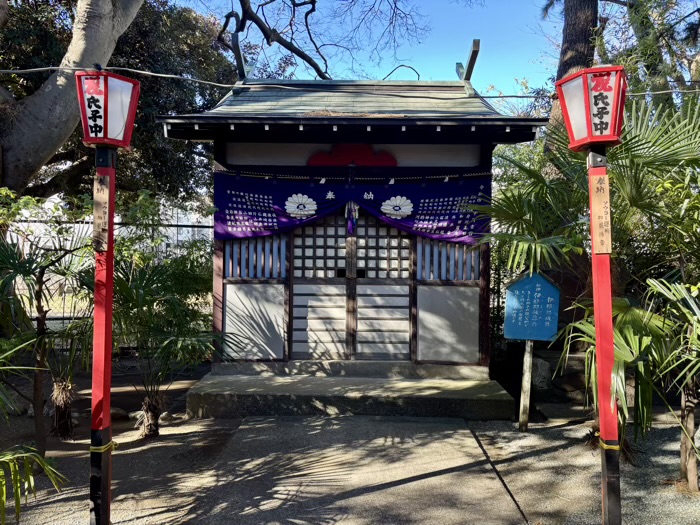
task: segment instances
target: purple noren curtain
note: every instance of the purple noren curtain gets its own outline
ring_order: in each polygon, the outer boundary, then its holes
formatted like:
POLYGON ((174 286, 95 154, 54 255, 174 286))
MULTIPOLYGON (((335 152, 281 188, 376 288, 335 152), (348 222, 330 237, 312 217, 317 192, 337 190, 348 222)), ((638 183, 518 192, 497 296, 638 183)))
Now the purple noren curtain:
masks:
POLYGON ((481 175, 452 178, 446 183, 438 179, 390 184, 382 182, 349 182, 337 181, 322 183, 318 181, 241 177, 225 173, 214 173, 215 236, 217 240, 257 237, 288 232, 338 211, 351 202, 387 224, 416 235, 455 243, 472 244, 484 233, 488 232, 488 221, 478 217, 470 205, 485 204, 490 196, 491 180, 490 175, 481 175))

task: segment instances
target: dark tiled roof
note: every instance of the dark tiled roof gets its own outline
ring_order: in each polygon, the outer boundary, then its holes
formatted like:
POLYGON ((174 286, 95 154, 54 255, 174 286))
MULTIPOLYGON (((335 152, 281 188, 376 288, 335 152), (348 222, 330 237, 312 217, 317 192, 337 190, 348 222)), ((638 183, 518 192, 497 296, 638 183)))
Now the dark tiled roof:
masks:
POLYGON ((469 83, 458 82, 396 81, 305 81, 246 80, 238 83, 216 107, 200 116, 239 118, 265 118, 273 120, 287 118, 315 119, 354 118, 429 119, 490 118, 500 119, 504 118, 488 102, 476 94, 469 83))

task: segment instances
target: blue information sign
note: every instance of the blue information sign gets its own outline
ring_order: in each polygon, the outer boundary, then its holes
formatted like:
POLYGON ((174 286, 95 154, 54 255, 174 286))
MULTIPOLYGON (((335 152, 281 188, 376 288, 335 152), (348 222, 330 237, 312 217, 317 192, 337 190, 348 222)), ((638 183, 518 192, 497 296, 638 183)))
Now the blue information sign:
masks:
POLYGON ((529 340, 553 340, 558 330, 558 317, 560 293, 558 288, 541 274, 527 275, 512 283, 506 289, 506 301, 504 335, 506 339, 529 340))

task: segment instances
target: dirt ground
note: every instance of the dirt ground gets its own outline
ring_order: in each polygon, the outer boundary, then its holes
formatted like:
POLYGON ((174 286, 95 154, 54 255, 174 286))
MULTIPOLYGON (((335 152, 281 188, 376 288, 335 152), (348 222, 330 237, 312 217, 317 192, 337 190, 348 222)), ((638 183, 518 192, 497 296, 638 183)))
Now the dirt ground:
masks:
MULTIPOLYGON (((406 507, 386 496, 386 511, 395 510, 394 518, 377 521, 357 521, 357 515, 336 512, 342 502, 341 484, 354 473, 356 462, 347 465, 348 475, 327 480, 328 465, 312 458, 327 458, 330 449, 340 451, 332 461, 344 461, 372 445, 373 449, 362 456, 363 463, 384 474, 390 471, 379 464, 389 458, 396 467, 404 464, 395 458, 397 447, 405 447, 405 453, 419 457, 426 444, 443 442, 427 432, 374 436, 370 422, 367 436, 351 441, 352 433, 339 428, 335 433, 310 431, 299 437, 295 446, 287 429, 276 438, 250 430, 255 422, 243 424, 247 432, 239 433, 240 420, 187 420, 184 414, 186 390, 208 370, 205 366, 178 377, 168 391, 169 409, 177 417, 161 427, 161 436, 154 440, 142 440, 132 421, 113 421, 114 440, 120 445, 114 456, 112 522, 116 525, 217 523, 286 525, 350 523, 427 524, 423 517, 402 513, 406 507), (270 440, 291 445, 271 453, 265 442, 270 440), (255 487, 245 498, 239 493, 250 484, 255 487), (284 508, 284 519, 270 510, 284 508), (326 477, 319 478, 319 468, 326 477)), ((485 456, 478 462, 491 469, 521 514, 516 521, 503 521, 504 525, 594 525, 600 523, 600 454, 583 443, 591 425, 585 422, 533 424, 527 434, 518 433, 516 423, 499 421, 467 423, 467 429, 481 445, 485 456)), ((655 430, 641 446, 638 466, 622 464, 623 525, 700 525, 700 499, 683 492, 672 482, 677 473, 678 428, 667 425, 655 430)), ((23 507, 22 525, 71 525, 88 522, 89 442, 89 375, 79 376, 75 406, 81 414, 73 442, 48 438, 48 457, 69 480, 60 495, 51 489, 44 478, 38 479, 38 497, 23 507)), ((381 484, 369 476, 364 487, 352 491, 382 495, 376 487, 408 487, 417 480, 432 479, 453 486, 439 468, 423 463, 426 473, 416 476, 397 475, 397 481, 381 484)), ((10 418, 9 424, 0 423, 0 448, 33 440, 33 420, 25 415, 10 418)), ((139 409, 142 397, 130 384, 137 376, 125 374, 114 376, 113 405, 129 412, 139 409)), ((464 525, 484 523, 479 516, 465 515, 464 525)), ((343 424, 330 421, 318 423, 324 428, 343 424)), ((468 477, 461 484, 466 492, 472 490, 468 477)))
MULTIPOLYGON (((76 444, 88 441, 90 436, 91 376, 88 372, 79 372, 75 378, 75 396, 72 406, 73 412, 78 415, 74 435, 75 441, 62 441, 52 436, 48 436, 47 449, 59 454, 76 450, 76 444)), ((112 398, 112 407, 128 412, 139 411, 144 397, 142 390, 135 388, 139 383, 139 377, 128 364, 122 367, 115 367, 113 375, 112 398)), ((190 387, 209 371, 211 365, 203 365, 182 371, 175 376, 173 382, 164 391, 167 402, 167 409, 170 413, 184 415, 186 402, 186 394, 190 387)), ((33 419, 25 414, 21 416, 11 416, 7 422, 0 420, 0 450, 17 445, 32 445, 34 441, 33 419)), ((113 421, 113 433, 122 433, 133 429, 135 422, 120 420, 116 417, 113 421)), ((29 398, 31 395, 31 379, 13 378, 13 384, 29 398)), ((45 398, 49 400, 51 382, 47 379, 45 386, 45 398)), ((51 418, 45 417, 46 430, 51 429, 51 418)), ((30 403, 20 398, 20 403, 25 407, 30 403)))

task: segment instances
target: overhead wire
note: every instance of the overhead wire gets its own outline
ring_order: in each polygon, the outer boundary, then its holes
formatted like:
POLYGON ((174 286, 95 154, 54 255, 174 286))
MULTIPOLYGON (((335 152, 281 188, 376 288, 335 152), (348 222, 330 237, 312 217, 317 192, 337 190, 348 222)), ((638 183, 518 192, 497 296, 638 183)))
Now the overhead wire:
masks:
MULTIPOLYGON (((22 69, 0 69, 0 74, 7 75, 17 75, 59 71, 75 72, 80 71, 94 71, 98 70, 127 72, 133 74, 178 80, 217 87, 232 89, 247 86, 239 82, 232 84, 214 82, 178 75, 148 71, 123 67, 113 67, 109 66, 96 68, 52 66, 22 69)), ((356 93, 378 96, 386 96, 402 98, 412 98, 446 100, 458 100, 468 98, 474 98, 467 95, 455 97, 434 97, 427 95, 419 95, 355 90, 356 93)), ((485 95, 478 94, 478 98, 487 99, 535 99, 552 98, 551 94, 537 94, 485 95)), ((700 89, 691 90, 673 89, 643 92, 628 92, 626 96, 645 96, 661 94, 700 94, 700 89)), ((308 86, 304 87, 278 83, 266 83, 261 86, 283 89, 309 92, 326 90, 321 87, 316 88, 308 86)))

